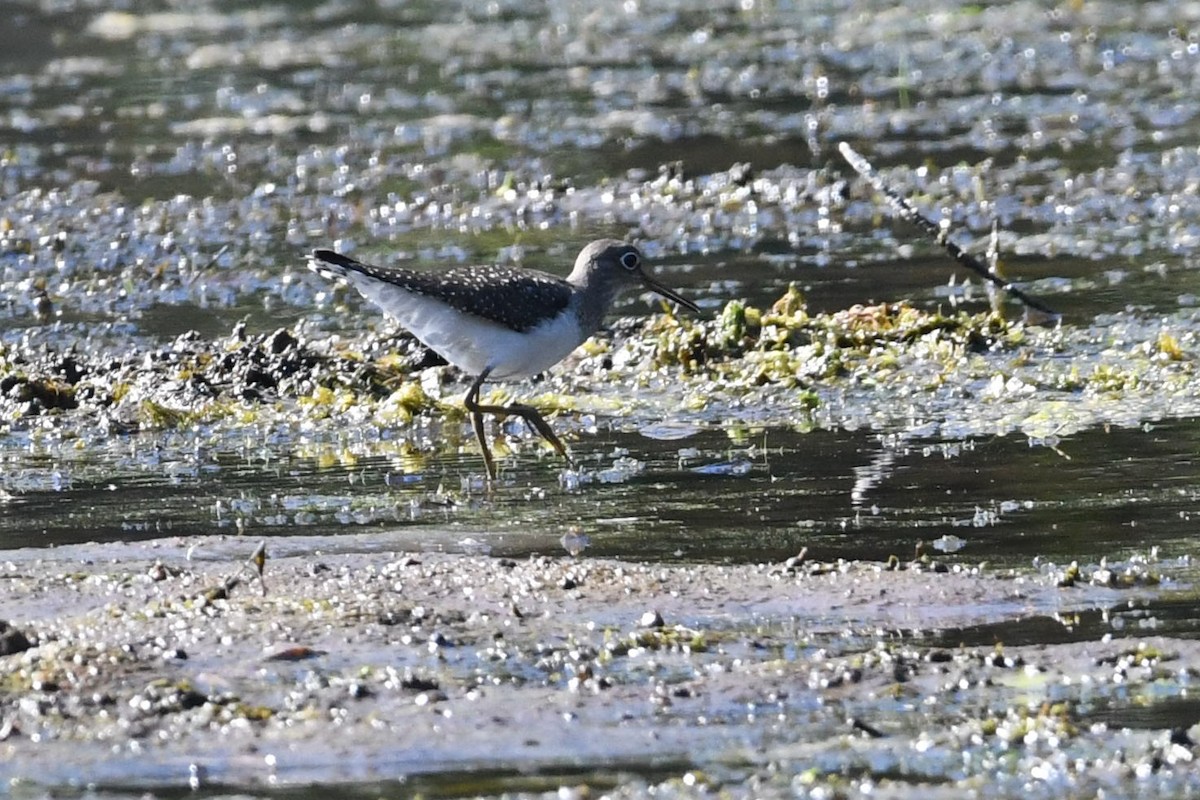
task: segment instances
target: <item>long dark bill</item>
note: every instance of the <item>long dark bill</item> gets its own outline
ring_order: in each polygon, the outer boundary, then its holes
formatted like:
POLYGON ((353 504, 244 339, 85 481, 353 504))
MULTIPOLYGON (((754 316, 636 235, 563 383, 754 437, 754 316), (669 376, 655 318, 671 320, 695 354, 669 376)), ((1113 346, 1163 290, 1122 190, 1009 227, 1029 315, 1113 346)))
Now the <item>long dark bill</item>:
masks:
POLYGON ((643 274, 641 278, 647 287, 658 294, 688 309, 694 313, 699 313, 700 309, 695 303, 685 298, 654 280, 647 275, 643 274))

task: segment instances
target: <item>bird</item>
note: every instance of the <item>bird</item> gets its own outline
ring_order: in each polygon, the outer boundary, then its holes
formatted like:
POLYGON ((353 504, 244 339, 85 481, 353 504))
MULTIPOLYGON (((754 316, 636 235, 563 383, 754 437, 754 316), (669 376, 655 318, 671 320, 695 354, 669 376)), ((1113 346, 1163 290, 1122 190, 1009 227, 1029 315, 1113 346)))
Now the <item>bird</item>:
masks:
POLYGON ((565 358, 599 328, 618 295, 624 290, 642 286, 695 313, 701 312, 696 304, 653 279, 645 272, 643 255, 637 246, 615 239, 598 239, 582 247, 567 278, 536 270, 500 265, 466 266, 438 272, 372 265, 328 249, 314 249, 308 257, 308 267, 325 278, 344 281, 385 312, 431 350, 473 378, 463 402, 470 415, 489 480, 497 480, 498 470, 484 434, 483 415, 521 417, 572 466, 567 449, 537 408, 523 403, 500 405, 480 403, 479 396, 484 382, 524 379, 538 375, 565 358))

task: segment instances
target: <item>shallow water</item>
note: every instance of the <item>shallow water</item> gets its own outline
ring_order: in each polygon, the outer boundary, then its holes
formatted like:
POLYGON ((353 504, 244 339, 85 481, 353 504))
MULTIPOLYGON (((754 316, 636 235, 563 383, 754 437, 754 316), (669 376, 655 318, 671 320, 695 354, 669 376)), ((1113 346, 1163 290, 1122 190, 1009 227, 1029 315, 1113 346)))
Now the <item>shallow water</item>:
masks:
MULTIPOLYGON (((998 218, 1009 271, 1080 327, 1102 317, 1146 321, 1193 306, 1200 156, 1189 146, 1197 121, 1182 98, 1200 70, 1200 55, 1165 6, 1138 7, 1139 19, 1163 21, 1164 30, 1139 32, 1123 4, 1010 13, 946 3, 866 17, 775 4, 711 13, 685 2, 587 13, 497 3, 485 10, 428 2, 383 9, 365 5, 140 7, 132 12, 9 1, 2 107, 11 144, 5 164, 2 338, 11 345, 121 353, 193 331, 219 338, 243 320, 251 332, 289 326, 349 335, 382 324, 354 297, 335 307, 319 302, 324 286, 297 270, 306 247, 331 244, 386 261, 410 257, 431 265, 497 257, 560 271, 580 241, 599 234, 639 237, 667 280, 715 314, 729 298, 765 307, 795 282, 814 313, 885 300, 984 308, 984 294, 909 226, 896 222, 836 155, 835 142, 848 137, 929 214, 949 213, 968 243, 998 218), (43 285, 53 305, 49 320, 32 313, 43 285)), ((566 475, 554 459, 524 457, 507 465, 504 486, 484 492, 473 448, 460 428, 423 433, 429 449, 358 441, 350 453, 321 431, 265 437, 216 429, 122 436, 101 445, 39 444, 38 424, 11 419, 3 447, 6 546, 111 540, 184 532, 285 534, 299 525, 323 532, 401 526, 420 544, 424 525, 461 526, 463 539, 498 552, 553 551, 564 530, 586 537, 593 552, 638 558, 775 559, 807 546, 836 557, 884 557, 951 533, 968 541, 957 557, 1026 565, 1036 556, 1089 560, 1150 546, 1188 547, 1194 421, 1149 403, 1124 431, 1086 429, 1042 449, 1015 432, 997 438, 922 436, 922 419, 894 430, 851 417, 815 431, 740 414, 681 439, 637 436, 653 420, 590 419, 570 438, 583 472, 566 475)), ((617 313, 640 314, 651 306, 627 298, 617 313)))
MULTIPOLYGON (((982 286, 888 209, 837 155, 837 142, 848 140, 926 214, 952 220, 955 240, 981 253, 996 219, 1007 275, 1063 313, 1062 331, 1034 330, 1023 344, 989 353, 911 395, 836 377, 805 382, 820 402, 810 415, 786 391, 724 395, 676 372, 618 403, 627 387, 573 361, 542 382, 508 387, 515 396, 576 396, 579 408, 552 418, 578 462, 572 471, 515 422, 502 426, 517 452, 502 455, 503 480, 488 488, 466 423, 443 408, 406 422, 303 412, 294 397, 214 420, 126 433, 65 410, 0 418, 0 550, 191 536, 279 537, 387 533, 390 546, 512 555, 572 553, 653 561, 758 563, 790 558, 904 560, 921 551, 946 562, 1028 570, 1146 556, 1185 559, 1195 552, 1200 424, 1194 369, 1200 349, 1200 150, 1198 9, 1171 3, 855 4, 742 3, 716 10, 697 0, 632 3, 207 3, 139 2, 114 10, 71 0, 0 0, 0 143, 0 379, 70 351, 98 360, 143 356, 193 330, 206 342, 288 328, 312 342, 339 341, 378 357, 392 330, 372 308, 304 271, 302 253, 329 245, 373 261, 439 268, 470 261, 515 262, 564 274, 581 244, 602 235, 639 240, 660 277, 717 318, 731 299, 767 308, 794 283, 814 314, 903 299, 922 309, 988 308, 982 286), (1160 331, 1180 348, 1161 372, 1160 331), (1107 391, 1078 383, 1079 376, 1115 375, 1107 391)), ((1107 617, 1084 620, 1065 638, 1058 620, 949 631, 940 645, 1077 641, 1112 630, 1107 617)), ((1153 612, 1172 635, 1197 635, 1195 605, 1176 598, 1153 612)), ((452 406, 467 388, 459 375, 437 373, 438 400, 452 406)), ((613 315, 643 317, 661 308, 647 297, 625 297, 613 315)), ((1138 728, 1144 718, 1122 707, 1095 710, 1095 719, 1138 728)), ((481 785, 523 787, 506 775, 481 785)), ((420 791, 465 794, 430 783, 420 791)))
POLYGON ((333 457, 237 453, 206 452, 148 459, 134 443, 128 452, 50 472, 47 486, 19 488, 44 472, 11 458, 5 482, 10 494, 0 532, 11 547, 42 546, 79 540, 105 542, 201 533, 265 536, 398 529, 411 548, 465 548, 509 556, 563 553, 562 536, 583 536, 590 555, 659 559, 780 561, 806 548, 819 559, 910 557, 919 539, 929 544, 946 535, 963 540, 947 557, 969 563, 987 561, 999 566, 1029 566, 1035 557, 1062 562, 1095 556, 1126 557, 1156 544, 1165 553, 1190 553, 1196 489, 1190 462, 1200 427, 1187 420, 1128 430, 1090 431, 1068 438, 1054 450, 1007 437, 948 447, 916 440, 885 447, 877 434, 839 431, 804 433, 763 429, 738 442, 719 429, 697 433, 680 442, 660 442, 634 433, 598 435, 576 452, 582 471, 595 482, 575 488, 554 454, 522 458, 491 491, 479 484, 478 454, 471 452, 407 463, 388 456, 354 457, 350 466, 333 457), (1138 480, 1149 469, 1153 480, 1138 480))

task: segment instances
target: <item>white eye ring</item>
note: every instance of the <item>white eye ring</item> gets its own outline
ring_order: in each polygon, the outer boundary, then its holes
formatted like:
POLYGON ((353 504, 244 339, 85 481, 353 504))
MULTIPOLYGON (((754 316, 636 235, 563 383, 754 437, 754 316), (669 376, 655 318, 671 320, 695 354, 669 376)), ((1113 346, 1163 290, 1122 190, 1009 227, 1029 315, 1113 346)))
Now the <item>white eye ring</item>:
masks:
POLYGON ((640 260, 637 254, 633 252, 627 252, 621 256, 619 260, 622 266, 631 271, 638 269, 640 265, 640 260))

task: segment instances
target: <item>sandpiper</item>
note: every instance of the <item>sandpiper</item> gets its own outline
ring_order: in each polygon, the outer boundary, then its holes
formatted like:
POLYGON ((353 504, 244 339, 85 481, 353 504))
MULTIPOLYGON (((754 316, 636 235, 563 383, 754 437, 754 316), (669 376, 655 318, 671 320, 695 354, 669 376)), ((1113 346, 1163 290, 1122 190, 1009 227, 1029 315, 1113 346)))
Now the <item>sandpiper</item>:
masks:
POLYGON ((343 279, 396 320, 426 346, 474 378, 464 399, 490 480, 497 477, 496 466, 484 435, 482 414, 521 416, 571 464, 569 452, 536 408, 525 404, 491 405, 479 403, 480 388, 486 380, 528 379, 562 360, 596 331, 620 291, 641 285, 697 313, 698 306, 655 281, 643 271, 643 256, 637 247, 611 238, 591 242, 580 251, 570 275, 565 279, 539 271, 502 266, 469 266, 438 273, 372 266, 330 250, 315 249, 309 257, 309 267, 323 276, 343 279))

